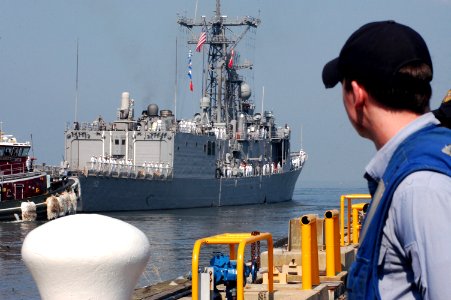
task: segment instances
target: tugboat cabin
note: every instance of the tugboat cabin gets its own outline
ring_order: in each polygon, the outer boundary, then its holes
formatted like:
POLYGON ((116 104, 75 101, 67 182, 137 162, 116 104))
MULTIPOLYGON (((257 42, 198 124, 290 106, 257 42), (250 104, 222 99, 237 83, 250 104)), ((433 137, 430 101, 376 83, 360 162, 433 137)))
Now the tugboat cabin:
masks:
POLYGON ((33 172, 33 161, 34 159, 29 156, 31 145, 29 142, 22 143, 18 143, 16 139, 10 135, 1 135, 0 146, 0 201, 11 200, 20 200, 45 193, 47 189, 47 179, 45 175, 40 172, 33 172))

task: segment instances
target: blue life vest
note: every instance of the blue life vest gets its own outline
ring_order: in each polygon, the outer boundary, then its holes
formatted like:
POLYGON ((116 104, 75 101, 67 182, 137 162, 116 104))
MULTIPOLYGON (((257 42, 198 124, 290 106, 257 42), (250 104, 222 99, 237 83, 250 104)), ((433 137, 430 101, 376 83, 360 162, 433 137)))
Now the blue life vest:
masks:
MULTIPOLYGON (((439 172, 451 176, 451 158, 450 154, 451 142, 451 130, 446 128, 433 125, 422 129, 410 136, 399 145, 392 157, 382 178, 385 189, 376 208, 371 207, 375 203, 374 198, 368 210, 369 213, 373 208, 374 213, 371 219, 367 216, 364 223, 369 222, 361 228, 367 227, 366 233, 360 244, 355 261, 349 270, 347 283, 348 293, 348 299, 380 299, 378 284, 378 262, 384 225, 388 214, 394 192, 403 179, 413 172, 424 170, 439 172)), ((374 189, 369 192, 374 195, 374 189)))

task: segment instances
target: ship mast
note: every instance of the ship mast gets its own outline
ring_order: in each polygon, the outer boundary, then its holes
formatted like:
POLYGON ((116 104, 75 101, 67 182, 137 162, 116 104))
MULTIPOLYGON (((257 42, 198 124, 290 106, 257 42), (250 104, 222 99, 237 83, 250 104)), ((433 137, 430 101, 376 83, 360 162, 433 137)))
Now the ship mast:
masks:
MULTIPOLYGON (((205 44, 208 45, 208 62, 206 66, 207 82, 205 88, 202 92, 202 97, 209 97, 211 104, 209 111, 209 119, 219 123, 229 124, 230 120, 237 119, 237 113, 245 110, 250 106, 242 104, 242 99, 240 99, 240 86, 243 81, 242 77, 238 75, 237 70, 252 67, 250 63, 245 65, 229 64, 234 49, 251 27, 256 28, 260 23, 260 19, 247 16, 234 20, 228 20, 226 16, 221 15, 221 7, 220 0, 216 0, 216 9, 215 16, 208 20, 203 15, 200 21, 195 20, 184 17, 180 17, 177 22, 182 26, 192 29, 194 27, 200 27, 202 32, 206 32, 207 36, 205 44), (231 32, 230 27, 245 27, 242 33, 236 38, 231 36, 227 36, 225 32, 231 32)), ((188 44, 197 44, 197 37, 188 40, 188 44)))

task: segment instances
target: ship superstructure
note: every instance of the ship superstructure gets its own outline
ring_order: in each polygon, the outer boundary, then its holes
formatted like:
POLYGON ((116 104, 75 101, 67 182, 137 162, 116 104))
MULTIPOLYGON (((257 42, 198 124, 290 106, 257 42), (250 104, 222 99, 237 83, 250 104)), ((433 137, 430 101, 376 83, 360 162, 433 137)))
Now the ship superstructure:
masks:
POLYGON ((236 57, 238 43, 250 28, 256 28, 260 23, 259 19, 248 17, 235 21, 228 21, 220 12, 220 1, 218 0, 214 17, 209 20, 203 16, 199 22, 182 16, 177 23, 190 29, 200 28, 200 40, 192 39, 187 42, 208 51, 208 62, 205 68, 205 84, 200 97, 200 111, 188 120, 177 120, 170 109, 159 109, 158 104, 151 104, 135 119, 134 101, 128 92, 123 93, 115 122, 107 122, 101 117, 90 123, 75 123, 67 127, 65 133, 65 159, 71 171, 79 176, 82 193, 78 209, 82 211, 104 211, 162 209, 248 204, 286 201, 291 199, 295 184, 306 159, 304 151, 290 152, 290 129, 287 125, 278 127, 272 111, 256 112, 251 97, 250 87, 237 71, 253 66, 249 63, 238 64, 236 57), (232 28, 245 27, 238 37, 232 38, 228 35, 232 28))

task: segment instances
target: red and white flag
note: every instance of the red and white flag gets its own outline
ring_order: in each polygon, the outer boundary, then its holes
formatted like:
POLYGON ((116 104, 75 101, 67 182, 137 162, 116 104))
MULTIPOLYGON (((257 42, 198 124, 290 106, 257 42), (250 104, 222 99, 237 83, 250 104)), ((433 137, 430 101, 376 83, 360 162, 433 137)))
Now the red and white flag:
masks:
POLYGON ((228 63, 228 67, 230 70, 233 66, 234 53, 234 49, 232 49, 230 53, 230 58, 228 63))
POLYGON ((201 52, 203 44, 206 42, 207 35, 206 31, 202 31, 199 38, 196 48, 197 53, 198 52, 201 52))

